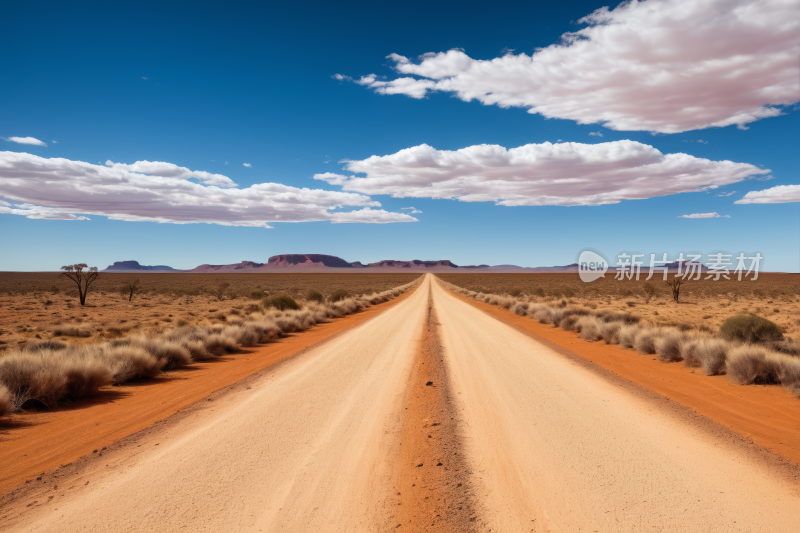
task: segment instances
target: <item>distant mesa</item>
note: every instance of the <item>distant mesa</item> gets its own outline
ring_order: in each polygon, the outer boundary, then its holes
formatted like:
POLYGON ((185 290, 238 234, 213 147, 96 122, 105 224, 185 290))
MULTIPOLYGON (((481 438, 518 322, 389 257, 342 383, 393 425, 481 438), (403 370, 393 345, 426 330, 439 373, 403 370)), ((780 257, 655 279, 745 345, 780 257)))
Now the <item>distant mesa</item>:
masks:
POLYGON ((284 254, 270 257, 268 261, 267 265, 273 267, 325 267, 348 268, 353 268, 354 265, 338 257, 334 256, 319 254, 284 254))
POLYGON ((103 272, 126 271, 178 271, 175 269, 165 265, 155 265, 151 266, 141 265, 136 261, 130 260, 128 261, 119 261, 114 263, 103 270, 103 272))
POLYGON ((373 268, 377 267, 382 268, 450 268, 458 268, 458 266, 448 260, 430 261, 413 260, 411 261, 384 260, 374 263, 367 264, 367 267, 373 268))
MULTIPOLYGON (((267 263, 251 261, 242 261, 238 263, 218 265, 204 264, 190 270, 179 270, 163 265, 149 266, 141 265, 136 261, 119 261, 108 267, 102 272, 180 272, 203 273, 267 273, 353 271, 379 272, 402 271, 422 272, 427 271, 460 271, 464 272, 477 270, 494 273, 578 273, 578 263, 560 266, 538 267, 522 267, 510 264, 492 265, 485 264, 460 266, 449 260, 384 260, 366 264, 359 261, 349 262, 337 256, 321 254, 282 254, 270 257, 267 263)), ((676 272, 679 266, 678 261, 665 265, 671 273, 676 272)), ((693 262, 685 261, 679 263, 684 272, 693 262)), ((650 266, 648 262, 640 267, 643 273, 650 266)), ((700 264, 701 271, 706 272, 708 268, 700 264)), ((615 273, 617 267, 612 266, 608 270, 615 273)))

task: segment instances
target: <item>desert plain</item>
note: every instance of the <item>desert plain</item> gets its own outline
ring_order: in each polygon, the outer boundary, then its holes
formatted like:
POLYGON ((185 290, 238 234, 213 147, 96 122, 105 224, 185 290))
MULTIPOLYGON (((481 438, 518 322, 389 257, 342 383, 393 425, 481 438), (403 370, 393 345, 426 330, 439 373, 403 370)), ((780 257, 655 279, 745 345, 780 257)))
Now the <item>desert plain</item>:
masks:
POLYGON ((757 282, 703 282, 686 286, 678 304, 663 285, 648 293, 634 282, 582 284, 574 274, 388 274, 274 275, 104 274, 82 308, 53 274, 8 275, 2 280, 4 356, 53 339, 73 349, 123 342, 127 337, 170 339, 179 330, 240 328, 263 317, 280 321, 280 313, 264 304, 273 296, 291 296, 304 310, 322 308, 309 292, 318 290, 327 306, 338 289, 353 301, 399 286, 409 287, 351 311, 146 378, 103 387, 95 394, 49 406, 33 404, 0 419, 0 459, 3 464, 0 529, 12 531, 148 530, 337 531, 796 531, 800 526, 800 399, 777 384, 743 384, 612 343, 593 340, 520 312, 518 305, 496 305, 465 296, 470 290, 548 309, 636 315, 645 326, 713 337, 726 317, 755 312, 779 325, 788 341, 797 329, 797 276, 763 273, 757 282), (129 302, 118 287, 138 277, 143 290, 129 302), (86 333, 59 336, 59 328, 86 333))

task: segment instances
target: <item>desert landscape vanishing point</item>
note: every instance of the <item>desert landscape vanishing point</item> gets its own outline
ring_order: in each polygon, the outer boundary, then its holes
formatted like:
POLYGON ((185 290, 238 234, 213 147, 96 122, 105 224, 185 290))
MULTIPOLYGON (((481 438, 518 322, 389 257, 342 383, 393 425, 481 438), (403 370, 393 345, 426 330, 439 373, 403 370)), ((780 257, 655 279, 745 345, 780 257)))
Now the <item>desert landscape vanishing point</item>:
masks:
POLYGON ((0 100, 0 533, 174 533, 800 533, 800 241, 797 133, 800 129, 800 0, 617 0, 363 3, 355 2, 40 2, 0 2, 3 77, 0 100))

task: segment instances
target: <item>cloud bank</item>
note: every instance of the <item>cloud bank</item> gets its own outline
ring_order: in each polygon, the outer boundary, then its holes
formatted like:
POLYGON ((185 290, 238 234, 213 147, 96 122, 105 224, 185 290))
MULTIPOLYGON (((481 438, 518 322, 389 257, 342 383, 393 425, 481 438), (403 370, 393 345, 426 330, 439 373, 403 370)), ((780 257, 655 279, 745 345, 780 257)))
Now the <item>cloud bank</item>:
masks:
POLYGON ((721 215, 715 212, 710 213, 698 213, 687 215, 682 215, 677 218, 695 219, 718 218, 731 218, 731 215, 721 215))
MULTIPOLYGON (((14 136, 5 138, 5 140, 16 143, 21 144, 40 146, 46 147, 47 143, 32 137, 19 137, 14 136)), ((54 143, 57 141, 53 141, 54 143)))
POLYGON ((599 123, 613 130, 671 133, 732 125, 743 128, 753 121, 782 114, 778 107, 800 101, 800 3, 789 0, 633 0, 610 10, 606 6, 579 20, 589 27, 562 36, 562 42, 536 51, 531 55, 509 53, 491 60, 473 59, 460 49, 424 54, 416 64, 400 54, 389 55, 396 71, 407 76, 387 81, 371 74, 355 80, 337 73, 337 80, 352 80, 381 94, 401 94, 420 99, 432 91, 448 92, 465 101, 477 100, 486 105, 527 108, 529 112, 547 117, 574 120, 581 124, 599 123))
POLYGON ((800 202, 800 185, 782 185, 759 191, 753 191, 749 192, 741 199, 734 202, 737 204, 760 204, 783 203, 789 203, 800 202))
POLYGON ((454 151, 438 150, 425 144, 384 156, 373 156, 360 161, 344 161, 346 171, 366 174, 366 177, 331 173, 317 174, 313 178, 354 191, 369 194, 386 194, 395 197, 441 198, 472 202, 490 201, 507 206, 569 206, 615 204, 625 200, 642 199, 712 189, 771 172, 749 164, 703 159, 680 153, 665 155, 652 146, 628 140, 595 144, 559 143, 530 144, 510 149, 495 145, 477 145, 454 151))
POLYGON ((21 215, 29 218, 55 220, 86 220, 86 215, 101 215, 113 220, 142 221, 182 224, 193 223, 207 223, 232 226, 268 227, 270 222, 330 221, 334 223, 384 223, 417 221, 411 215, 376 209, 381 204, 362 194, 292 187, 276 183, 263 183, 244 188, 236 188, 234 183, 225 176, 190 170, 170 163, 141 161, 130 165, 108 162, 105 166, 59 158, 48 159, 25 153, 0 152, 0 199, 0 213, 21 215), (346 212, 333 210, 344 207, 357 207, 361 209, 346 212), (206 185, 185 179, 191 177, 202 180, 206 185))

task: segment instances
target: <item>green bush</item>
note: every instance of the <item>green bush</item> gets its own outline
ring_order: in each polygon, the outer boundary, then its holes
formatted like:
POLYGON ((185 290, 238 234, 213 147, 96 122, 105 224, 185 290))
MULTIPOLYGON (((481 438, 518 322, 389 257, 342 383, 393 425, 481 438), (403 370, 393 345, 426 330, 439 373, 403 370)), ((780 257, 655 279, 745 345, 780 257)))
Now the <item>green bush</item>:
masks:
POLYGON ((325 299, 323 294, 318 291, 313 289, 309 289, 306 293, 306 299, 309 301, 313 301, 319 303, 323 303, 325 299))
POLYGON ((265 299, 264 304, 266 308, 272 307, 281 311, 290 310, 300 310, 300 305, 290 295, 281 294, 265 299))
POLYGON ((249 295, 250 298, 254 300, 259 300, 263 299, 268 295, 264 292, 259 290, 255 291, 252 291, 249 295))
POLYGON ((724 322, 720 328, 720 333, 722 337, 730 340, 736 340, 746 342, 759 342, 778 341, 783 339, 782 331, 778 325, 766 319, 755 315, 751 314, 749 315, 738 315, 731 317, 724 322))
POLYGON ((329 297, 329 301, 336 302, 350 297, 350 293, 344 289, 336 289, 329 297))

